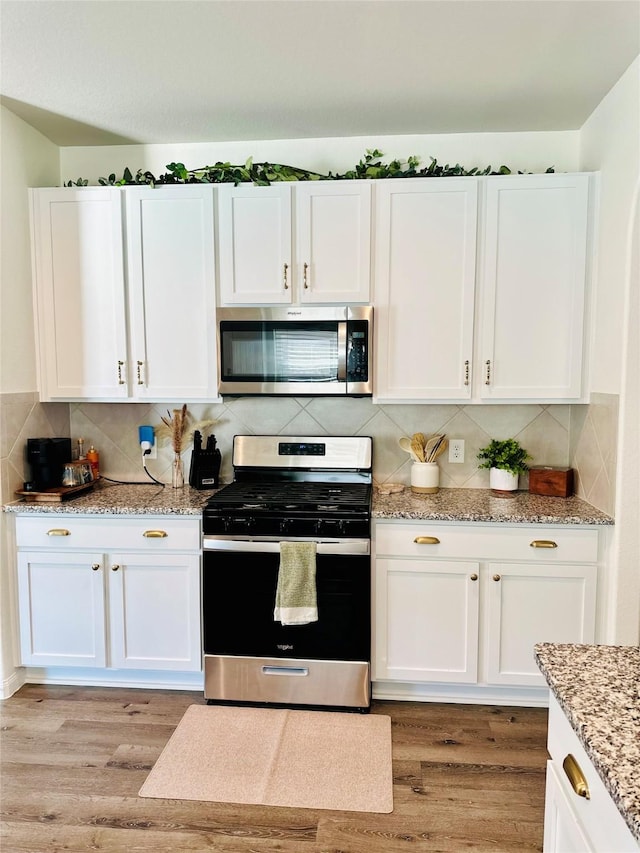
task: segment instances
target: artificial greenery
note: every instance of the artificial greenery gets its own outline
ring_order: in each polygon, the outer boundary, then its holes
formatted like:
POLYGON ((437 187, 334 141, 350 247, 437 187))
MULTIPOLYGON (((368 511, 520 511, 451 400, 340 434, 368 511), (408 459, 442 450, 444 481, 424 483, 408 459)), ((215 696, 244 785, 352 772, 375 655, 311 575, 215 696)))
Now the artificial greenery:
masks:
POLYGON ((477 457, 481 462, 478 468, 498 468, 508 471, 513 475, 524 473, 528 470, 527 459, 532 458, 516 439, 497 440, 493 439, 488 446, 479 450, 477 457))
MULTIPOLYGON (((376 149, 367 149, 365 155, 354 168, 342 174, 322 174, 294 166, 264 162, 256 163, 250 157, 243 166, 220 162, 213 165, 190 170, 182 163, 173 162, 167 165, 167 172, 156 177, 149 171, 138 170, 134 176, 127 166, 121 177, 117 178, 115 173, 98 179, 99 185, 106 186, 187 184, 192 183, 232 183, 236 185, 247 182, 260 186, 265 186, 282 181, 340 180, 365 179, 449 177, 456 176, 508 175, 513 173, 505 164, 493 171, 492 165, 482 169, 476 167, 468 170, 459 165, 440 165, 433 156, 429 165, 419 169, 420 161, 416 156, 409 156, 406 161, 395 159, 388 163, 382 161, 383 153, 376 149)), ((67 187, 88 185, 88 179, 80 178, 64 183, 67 187)), ((545 173, 553 173, 555 168, 549 167, 545 173)))

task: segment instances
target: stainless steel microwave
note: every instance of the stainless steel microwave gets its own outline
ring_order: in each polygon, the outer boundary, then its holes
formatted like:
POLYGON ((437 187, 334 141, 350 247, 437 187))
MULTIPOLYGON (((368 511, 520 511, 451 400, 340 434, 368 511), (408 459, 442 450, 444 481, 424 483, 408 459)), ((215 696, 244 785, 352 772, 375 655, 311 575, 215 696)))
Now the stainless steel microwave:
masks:
POLYGON ((220 395, 370 396, 372 392, 372 337, 373 309, 369 306, 313 307, 290 306, 271 308, 218 308, 217 321, 217 341, 220 377, 219 390, 220 395))

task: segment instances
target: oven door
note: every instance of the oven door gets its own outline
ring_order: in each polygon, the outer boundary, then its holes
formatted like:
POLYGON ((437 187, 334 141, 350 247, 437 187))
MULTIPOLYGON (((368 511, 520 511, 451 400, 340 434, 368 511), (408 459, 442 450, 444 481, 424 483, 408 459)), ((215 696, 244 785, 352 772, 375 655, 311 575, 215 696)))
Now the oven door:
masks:
POLYGON ((272 538, 240 540, 205 536, 203 564, 203 628, 205 663, 205 697, 210 700, 297 705, 368 708, 370 703, 371 581, 369 540, 333 540, 317 542, 316 577, 318 621, 307 625, 285 626, 273 619, 279 566, 279 541, 272 538))

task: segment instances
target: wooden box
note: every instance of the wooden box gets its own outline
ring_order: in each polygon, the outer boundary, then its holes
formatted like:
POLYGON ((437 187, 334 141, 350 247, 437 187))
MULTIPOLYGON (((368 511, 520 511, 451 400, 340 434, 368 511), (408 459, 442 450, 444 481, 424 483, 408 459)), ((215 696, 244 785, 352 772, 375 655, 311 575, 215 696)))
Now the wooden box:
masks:
POLYGON ((570 497, 573 493, 573 469, 567 467, 545 466, 529 468, 529 493, 547 496, 570 497))

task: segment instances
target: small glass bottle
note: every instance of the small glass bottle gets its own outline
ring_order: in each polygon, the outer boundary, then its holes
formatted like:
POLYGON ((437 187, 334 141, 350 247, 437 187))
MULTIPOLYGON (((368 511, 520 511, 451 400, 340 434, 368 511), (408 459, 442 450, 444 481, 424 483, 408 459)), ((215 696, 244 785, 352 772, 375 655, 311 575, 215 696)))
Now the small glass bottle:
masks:
POLYGON ((85 458, 84 447, 84 438, 77 438, 77 448, 78 455, 77 457, 79 461, 85 458))
POLYGON ((92 444, 87 452, 87 459, 90 463, 92 468, 93 480, 97 480, 99 477, 99 453, 92 444))

